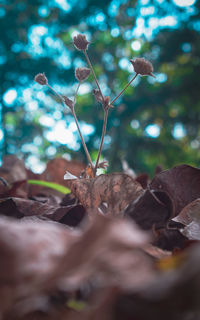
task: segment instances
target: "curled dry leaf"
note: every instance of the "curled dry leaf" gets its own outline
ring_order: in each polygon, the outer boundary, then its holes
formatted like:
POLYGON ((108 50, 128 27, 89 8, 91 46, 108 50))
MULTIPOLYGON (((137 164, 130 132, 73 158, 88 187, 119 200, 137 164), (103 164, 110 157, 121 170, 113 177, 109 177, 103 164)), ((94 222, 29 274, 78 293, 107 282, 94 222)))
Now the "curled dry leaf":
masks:
POLYGON ((144 191, 140 184, 133 179, 129 176, 125 174, 121 173, 111 173, 113 174, 101 175, 93 179, 79 179, 68 181, 68 186, 81 203, 86 209, 90 213, 99 212, 106 215, 118 215, 128 206, 131 201, 135 200, 142 195, 144 191))
POLYGON ((175 219, 175 221, 177 221, 185 225, 185 227, 184 228, 180 230, 184 236, 191 240, 200 240, 200 198, 199 198, 190 203, 185 207, 183 209, 180 213, 175 219))
POLYGON ((83 207, 79 205, 69 205, 67 206, 51 205, 37 201, 30 200, 18 198, 8 198, 0 200, 0 214, 2 215, 19 219, 26 217, 37 217, 41 219, 47 219, 62 223, 68 225, 72 226, 77 225, 81 221, 85 214, 85 211, 83 207))
POLYGON ((177 216, 184 207, 191 202, 196 199, 200 197, 200 169, 198 169, 188 165, 180 165, 171 169, 163 171, 157 174, 152 181, 150 185, 150 190, 158 190, 167 192, 169 196, 173 203, 174 208, 172 213, 172 217, 177 216))
POLYGON ((132 202, 126 209, 125 214, 130 216, 142 229, 146 230, 150 230, 153 226, 157 229, 163 227, 169 220, 171 216, 171 212, 173 211, 173 204, 170 198, 166 192, 162 191, 156 191, 146 190, 144 194, 137 200, 132 202))

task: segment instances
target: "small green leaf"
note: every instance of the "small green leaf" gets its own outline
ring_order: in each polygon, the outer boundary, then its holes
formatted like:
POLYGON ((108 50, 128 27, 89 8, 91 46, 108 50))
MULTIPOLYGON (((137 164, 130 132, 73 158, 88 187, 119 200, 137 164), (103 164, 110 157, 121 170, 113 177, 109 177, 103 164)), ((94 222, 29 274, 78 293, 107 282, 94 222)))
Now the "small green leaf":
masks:
POLYGON ((72 309, 78 311, 82 311, 85 307, 86 306, 85 302, 78 300, 71 299, 67 301, 67 306, 72 309))
POLYGON ((67 194, 71 192, 71 190, 67 188, 62 185, 52 182, 49 182, 41 180, 28 180, 27 182, 30 184, 38 185, 50 188, 58 191, 59 192, 64 193, 62 194, 67 194))

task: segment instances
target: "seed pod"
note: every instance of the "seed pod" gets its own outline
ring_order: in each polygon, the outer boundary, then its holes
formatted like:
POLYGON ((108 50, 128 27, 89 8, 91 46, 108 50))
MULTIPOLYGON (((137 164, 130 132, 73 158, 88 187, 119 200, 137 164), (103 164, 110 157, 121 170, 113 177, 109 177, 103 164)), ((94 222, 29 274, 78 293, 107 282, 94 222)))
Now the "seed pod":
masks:
POLYGON ((45 75, 45 73, 40 73, 36 75, 34 79, 34 81, 35 81, 41 85, 47 85, 48 81, 45 75))
POLYGON ((69 107, 71 110, 74 106, 74 102, 72 100, 65 96, 63 96, 65 105, 69 107))
POLYGON ((95 89, 93 89, 93 93, 97 101, 102 103, 102 97, 99 90, 95 89))
POLYGON ((143 58, 136 58, 136 60, 132 60, 132 58, 130 61, 132 64, 134 68, 134 71, 138 74, 143 75, 141 76, 149 75, 155 77, 152 72, 153 72, 153 65, 147 60, 143 58))
POLYGON ((90 73, 90 69, 86 68, 76 68, 75 71, 75 76, 78 81, 82 81, 87 79, 90 73))
POLYGON ((73 41, 75 47, 79 50, 87 50, 88 48, 89 41, 87 40, 85 35, 79 34, 76 36, 74 36, 73 41))
POLYGON ((98 168, 107 169, 108 165, 108 162, 106 161, 102 161, 104 162, 101 162, 98 164, 98 168))

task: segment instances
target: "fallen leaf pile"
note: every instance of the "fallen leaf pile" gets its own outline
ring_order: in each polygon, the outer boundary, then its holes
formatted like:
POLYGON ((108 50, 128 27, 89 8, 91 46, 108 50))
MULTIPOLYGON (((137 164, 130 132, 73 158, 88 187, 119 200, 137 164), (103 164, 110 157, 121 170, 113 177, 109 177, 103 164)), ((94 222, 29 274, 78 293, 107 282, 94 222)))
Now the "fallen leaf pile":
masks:
POLYGON ((11 155, 5 158, 0 171, 0 320, 74 320, 78 319, 87 320, 161 320, 196 320, 200 318, 200 170, 187 165, 180 165, 165 171, 158 169, 152 181, 145 173, 135 177, 125 173, 114 173, 101 175, 90 179, 81 174, 85 168, 81 163, 58 158, 50 161, 42 174, 35 174, 26 168, 22 161, 11 155), (53 189, 27 183, 31 179, 58 183, 70 189, 72 193, 64 195, 53 189), (66 170, 78 178, 63 180, 66 170))

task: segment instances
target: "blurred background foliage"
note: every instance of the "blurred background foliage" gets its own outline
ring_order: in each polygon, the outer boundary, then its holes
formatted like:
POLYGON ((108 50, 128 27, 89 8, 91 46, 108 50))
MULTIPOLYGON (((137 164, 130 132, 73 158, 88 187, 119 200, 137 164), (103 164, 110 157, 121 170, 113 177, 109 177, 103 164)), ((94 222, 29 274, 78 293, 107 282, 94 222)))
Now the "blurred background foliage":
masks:
MULTIPOLYGON (((61 94, 73 97, 77 84, 74 75, 74 68, 87 65, 81 52, 76 51, 72 43, 72 37, 79 32, 86 34, 91 43, 88 52, 101 85, 104 95, 111 95, 111 100, 124 87, 133 74, 133 68, 128 59, 138 57, 144 57, 151 61, 154 66, 156 78, 148 77, 139 77, 120 99, 116 102, 115 107, 109 114, 108 128, 102 155, 110 162, 109 171, 122 171, 121 162, 124 158, 136 172, 148 172, 152 174, 156 165, 161 165, 166 168, 182 163, 200 166, 200 89, 200 1, 190 0, 114 0, 110 1, 88 0, 22 0, 0 0, 0 77, 1 81, 0 96, 1 121, 0 138, 1 157, 6 154, 15 154, 25 159, 28 166, 35 172, 42 172, 46 160, 59 156, 86 161, 74 121, 70 113, 51 92, 33 81, 35 74, 45 72, 51 86, 61 94)), ((88 147, 94 160, 99 146, 103 119, 102 108, 96 103, 91 90, 96 87, 91 74, 87 81, 81 86, 76 109, 88 147)))

